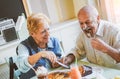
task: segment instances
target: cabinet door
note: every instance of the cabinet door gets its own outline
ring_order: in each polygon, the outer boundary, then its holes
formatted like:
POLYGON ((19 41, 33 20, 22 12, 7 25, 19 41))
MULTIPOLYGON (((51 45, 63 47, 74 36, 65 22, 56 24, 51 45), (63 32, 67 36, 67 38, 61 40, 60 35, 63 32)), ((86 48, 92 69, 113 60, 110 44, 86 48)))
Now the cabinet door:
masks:
POLYGON ((74 23, 66 27, 60 31, 61 34, 61 38, 64 49, 66 55, 75 45, 77 36, 79 35, 80 29, 79 23, 74 23))

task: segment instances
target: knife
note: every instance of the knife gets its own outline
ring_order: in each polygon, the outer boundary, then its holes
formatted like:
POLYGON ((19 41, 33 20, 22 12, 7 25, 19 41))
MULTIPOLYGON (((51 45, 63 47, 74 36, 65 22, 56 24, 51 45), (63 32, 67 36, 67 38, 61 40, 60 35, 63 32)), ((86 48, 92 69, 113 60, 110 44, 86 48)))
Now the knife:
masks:
POLYGON ((63 67, 69 69, 70 69, 70 66, 68 66, 58 61, 55 62, 57 63, 63 67))

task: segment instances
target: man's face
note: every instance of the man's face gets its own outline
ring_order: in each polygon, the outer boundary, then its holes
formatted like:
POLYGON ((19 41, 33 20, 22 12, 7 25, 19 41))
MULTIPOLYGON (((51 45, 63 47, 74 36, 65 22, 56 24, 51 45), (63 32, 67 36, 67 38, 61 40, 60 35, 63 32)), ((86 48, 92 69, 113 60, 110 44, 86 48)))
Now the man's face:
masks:
POLYGON ((81 14, 78 16, 79 24, 80 22, 80 27, 81 27, 83 31, 86 35, 88 38, 93 37, 94 37, 98 27, 98 21, 97 17, 93 17, 89 15, 84 13, 85 14, 81 14))
POLYGON ((34 39, 38 44, 43 43, 44 44, 48 43, 49 37, 49 26, 46 22, 42 27, 41 25, 37 32, 32 34, 32 36, 34 39))

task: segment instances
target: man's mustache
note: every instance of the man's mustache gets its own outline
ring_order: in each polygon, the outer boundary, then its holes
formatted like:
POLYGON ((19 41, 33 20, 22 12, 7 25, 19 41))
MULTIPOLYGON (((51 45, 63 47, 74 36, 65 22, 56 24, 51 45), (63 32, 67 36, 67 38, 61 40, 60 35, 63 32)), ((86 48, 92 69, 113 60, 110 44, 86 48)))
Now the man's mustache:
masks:
POLYGON ((85 27, 87 28, 82 28, 85 33, 86 34, 88 38, 93 37, 94 37, 93 30, 93 28, 91 27, 85 27))
POLYGON ((85 27, 87 28, 82 28, 83 30, 84 31, 88 33, 89 33, 90 29, 91 30, 93 29, 90 27, 85 27))

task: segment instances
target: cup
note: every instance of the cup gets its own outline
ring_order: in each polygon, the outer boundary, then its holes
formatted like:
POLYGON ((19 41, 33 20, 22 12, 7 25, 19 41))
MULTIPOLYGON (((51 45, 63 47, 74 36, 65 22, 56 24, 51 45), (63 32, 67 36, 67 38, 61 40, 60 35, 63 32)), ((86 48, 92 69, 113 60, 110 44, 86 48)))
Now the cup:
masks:
POLYGON ((82 77, 77 65, 73 65, 71 66, 70 75, 71 79, 82 79, 82 77))

